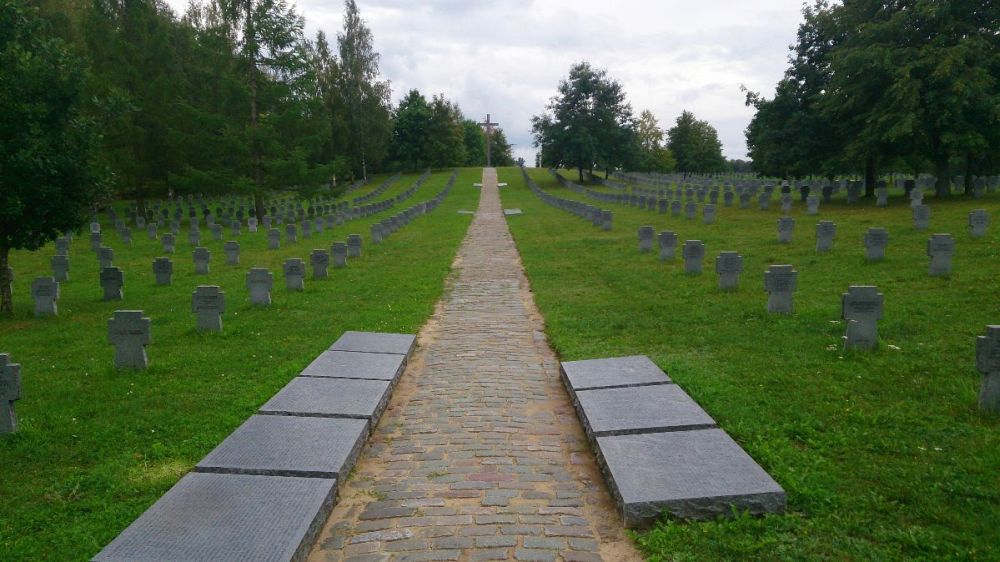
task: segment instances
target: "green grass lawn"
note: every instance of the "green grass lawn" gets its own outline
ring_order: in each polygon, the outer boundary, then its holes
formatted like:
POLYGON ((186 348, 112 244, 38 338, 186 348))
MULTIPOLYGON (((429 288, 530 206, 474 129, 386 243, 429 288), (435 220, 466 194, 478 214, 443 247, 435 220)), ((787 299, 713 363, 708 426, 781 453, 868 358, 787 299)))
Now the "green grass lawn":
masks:
MULTIPOLYGON (((796 202, 793 214, 797 221, 793 244, 780 246, 775 239, 780 205, 776 196, 769 211, 719 207, 716 225, 666 214, 588 201, 614 210, 614 231, 604 232, 581 219, 544 203, 527 189, 517 169, 503 169, 500 174, 504 207, 522 207, 525 215, 508 218, 554 348, 563 361, 646 353, 707 410, 787 491, 789 503, 786 515, 697 523, 664 520, 652 530, 636 534, 637 543, 650 560, 789 559, 1000 559, 1000 417, 981 414, 975 405, 981 376, 974 370, 975 340, 989 323, 1000 323, 1000 224, 993 225, 987 239, 970 239, 965 218, 970 209, 984 207, 1000 223, 1000 194, 977 200, 924 198, 934 211, 930 231, 915 231, 907 201, 894 191, 890 209, 876 209, 871 199, 851 208, 841 201, 821 205, 819 217, 806 217, 804 204, 796 202), (876 284, 886 297, 878 352, 843 352, 839 297, 851 284, 876 284), (679 241, 698 238, 706 243, 705 274, 685 276, 682 259, 661 264, 656 253, 638 253, 637 229, 645 224, 678 233, 679 241), (762 275, 769 264, 792 264, 800 272, 793 316, 768 315, 762 275), (929 278, 925 243, 932 232, 949 232, 956 236, 955 272, 948 278, 929 278), (741 252, 745 263, 739 291, 718 292, 713 258, 727 249, 741 252), (861 237, 872 225, 888 228, 891 237, 885 262, 866 264, 861 237), (815 224, 820 220, 835 220, 838 231, 833 252, 815 253, 815 224)), ((540 186, 563 197, 584 200, 583 196, 560 187, 544 170, 531 171, 540 186)))
MULTIPOLYGON (((33 277, 52 274, 49 265, 53 244, 34 253, 14 252, 11 262, 15 272, 15 316, 0 318, 0 352, 9 352, 23 367, 23 397, 17 404, 21 432, 0 440, 0 560, 80 560, 92 557, 268 399, 346 330, 415 333, 431 314, 454 255, 472 217, 456 214, 457 209, 475 208, 479 192, 470 185, 481 180, 481 169, 461 170, 453 191, 435 211, 412 222, 377 247, 369 242, 369 225, 439 193, 451 171, 436 172, 412 197, 388 212, 351 222, 297 243, 268 251, 265 230, 240 236, 241 266, 225 266, 224 240, 216 242, 203 224, 201 243, 212 251, 211 274, 195 277, 186 222, 177 238, 172 286, 155 286, 151 263, 162 254, 159 241, 148 241, 145 232, 134 228, 132 248, 122 247, 112 225, 104 224, 105 244, 115 250, 115 264, 126 272, 124 302, 102 302, 97 260, 85 235, 76 237, 70 249, 70 280, 62 284, 58 318, 34 319, 29 290, 33 277), (107 342, 107 322, 115 309, 142 309, 152 320, 152 343, 149 347, 150 369, 142 372, 119 372, 112 369, 113 349, 107 342), (310 250, 345 240, 349 233, 363 234, 363 257, 318 282, 307 277, 305 293, 286 292, 280 264, 294 256, 308 262, 310 250), (198 334, 190 302, 195 285, 219 284, 227 295, 223 334, 198 334), (244 278, 250 267, 268 267, 274 274, 273 306, 266 309, 250 307, 244 278)), ((413 184, 418 175, 406 175, 377 200, 391 197, 413 184)), ((348 195, 351 199, 368 192, 367 188, 348 195)), ((385 178, 373 179, 372 189, 385 178)))

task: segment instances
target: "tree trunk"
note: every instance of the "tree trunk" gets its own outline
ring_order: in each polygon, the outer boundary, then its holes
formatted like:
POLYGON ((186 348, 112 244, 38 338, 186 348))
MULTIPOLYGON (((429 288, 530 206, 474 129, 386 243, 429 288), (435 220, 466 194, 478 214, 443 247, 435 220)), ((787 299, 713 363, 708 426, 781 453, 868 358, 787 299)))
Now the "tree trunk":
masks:
POLYGON ((874 197, 877 180, 876 162, 874 157, 870 156, 865 159, 865 197, 874 197))
POLYGON ((610 167, 611 166, 607 166, 605 171, 605 175, 604 179, 609 179, 610 167))
POLYGON ((949 177, 950 173, 949 164, 947 156, 938 156, 935 161, 935 174, 936 178, 935 191, 937 197, 945 197, 949 195, 949 187, 950 181, 949 177))
POLYGON ((581 165, 579 166, 578 167, 578 182, 582 184, 584 180, 583 179, 583 166, 581 165))
POLYGON ((974 167, 974 161, 971 154, 967 154, 964 178, 964 191, 965 195, 972 195, 972 178, 974 167))
POLYGON ((254 208, 257 220, 262 221, 265 214, 266 214, 264 198, 262 194, 258 190, 253 193, 254 208))
POLYGON ((0 313, 12 314, 13 310, 12 305, 11 281, 8 275, 9 269, 9 248, 0 245, 0 313))

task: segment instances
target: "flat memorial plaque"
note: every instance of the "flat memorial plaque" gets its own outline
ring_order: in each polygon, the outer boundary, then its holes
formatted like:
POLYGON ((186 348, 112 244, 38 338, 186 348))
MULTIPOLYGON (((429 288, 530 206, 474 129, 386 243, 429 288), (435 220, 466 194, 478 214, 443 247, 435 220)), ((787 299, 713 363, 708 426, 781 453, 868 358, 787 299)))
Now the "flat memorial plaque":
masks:
POLYGON ((150 508, 95 557, 95 561, 130 561, 143 560, 199 562, 241 562, 249 560, 300 560, 306 557, 333 504, 337 483, 335 479, 192 473, 185 476, 150 508))
POLYGON ((415 344, 415 336, 408 334, 398 334, 367 332, 346 331, 331 347, 331 351, 346 351, 376 353, 391 353, 407 355, 411 352, 415 344))
POLYGON ((716 422, 676 384, 606 389, 596 389, 577 392, 577 408, 587 434, 592 439, 602 436, 712 428, 716 422))
POLYGON ((406 355, 394 354, 366 353, 339 351, 326 351, 321 354, 308 366, 301 372, 299 376, 395 381, 404 370, 406 355))
POLYGON ((575 401, 575 392, 581 390, 649 385, 670 383, 671 379, 645 355, 566 362, 561 363, 560 370, 564 381, 575 401))
POLYGON ((373 428, 386 406, 390 395, 388 381, 307 377, 296 377, 259 409, 262 414, 369 419, 373 428))
POLYGON ((521 215, 523 211, 519 208, 511 208, 509 209, 504 209, 504 213, 506 216, 517 215, 521 215))
POLYGON ((687 431, 599 437, 597 441, 598 459, 618 507, 622 512, 627 527, 635 527, 654 522, 664 510, 676 517, 703 520, 732 515, 732 506, 755 515, 783 512, 786 504, 785 492, 746 452, 720 428, 687 431))
POLYGON ((346 476, 353 466, 368 436, 367 420, 332 418, 265 415, 254 415, 196 465, 196 472, 204 472, 333 478, 346 476))

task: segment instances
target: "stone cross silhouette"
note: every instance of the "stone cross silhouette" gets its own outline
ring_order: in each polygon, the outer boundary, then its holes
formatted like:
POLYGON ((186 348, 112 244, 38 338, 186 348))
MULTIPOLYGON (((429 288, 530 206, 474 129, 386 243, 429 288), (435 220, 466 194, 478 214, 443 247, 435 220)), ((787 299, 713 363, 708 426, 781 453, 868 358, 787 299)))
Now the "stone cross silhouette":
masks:
POLYGON ((485 121, 478 124, 486 129, 486 145, 487 167, 492 167, 491 158, 491 139, 494 127, 500 125, 497 123, 491 122, 490 114, 487 114, 485 121))

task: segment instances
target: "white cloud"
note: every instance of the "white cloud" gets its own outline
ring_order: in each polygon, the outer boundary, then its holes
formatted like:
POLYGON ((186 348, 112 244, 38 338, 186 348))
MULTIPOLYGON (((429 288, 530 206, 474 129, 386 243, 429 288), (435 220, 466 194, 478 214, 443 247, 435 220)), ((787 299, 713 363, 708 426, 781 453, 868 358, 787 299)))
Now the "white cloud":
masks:
MULTIPOLYGON (((392 82, 394 101, 414 87, 428 97, 438 92, 459 103, 467 116, 479 119, 490 113, 505 131, 517 154, 532 163, 535 150, 531 145, 530 116, 540 113, 573 62, 586 60, 622 83, 636 112, 650 108, 666 130, 685 108, 717 127, 726 157, 746 157, 743 131, 753 113, 745 106, 740 84, 770 94, 786 67, 788 51, 801 18, 801 0, 698 0, 611 0, 474 0, 358 0, 360 11, 373 33, 383 75, 392 82)), ((320 28, 332 38, 342 27, 343 4, 338 0, 299 0, 297 9, 305 16, 307 33, 312 37, 320 28)), ((166 0, 177 10, 183 10, 188 0, 166 0)))

